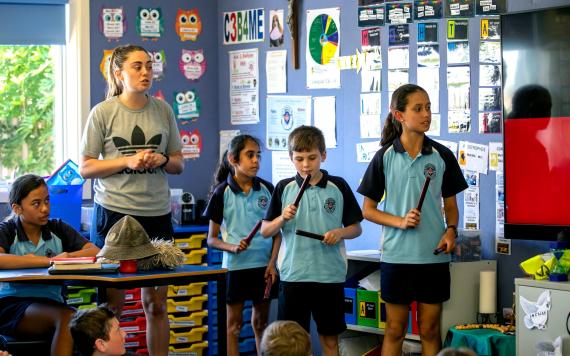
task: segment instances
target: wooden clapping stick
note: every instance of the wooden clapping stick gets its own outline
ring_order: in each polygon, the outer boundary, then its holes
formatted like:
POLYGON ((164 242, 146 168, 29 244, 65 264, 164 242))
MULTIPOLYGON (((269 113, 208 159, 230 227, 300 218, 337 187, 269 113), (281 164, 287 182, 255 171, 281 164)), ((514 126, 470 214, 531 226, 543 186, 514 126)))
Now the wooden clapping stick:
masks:
POLYGON ((311 180, 311 176, 309 173, 304 180, 297 195, 293 204, 296 207, 298 207, 301 199, 305 191, 309 184, 310 178, 311 180))

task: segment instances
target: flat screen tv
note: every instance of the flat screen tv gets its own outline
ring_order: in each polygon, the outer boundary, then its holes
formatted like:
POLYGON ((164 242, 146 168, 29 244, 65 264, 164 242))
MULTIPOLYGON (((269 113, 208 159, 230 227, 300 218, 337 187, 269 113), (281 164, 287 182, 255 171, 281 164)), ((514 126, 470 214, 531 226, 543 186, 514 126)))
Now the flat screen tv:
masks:
POLYGON ((530 12, 505 14, 501 16, 501 34, 504 131, 505 237, 512 239, 545 240, 556 240, 558 235, 570 232, 570 6, 530 12))

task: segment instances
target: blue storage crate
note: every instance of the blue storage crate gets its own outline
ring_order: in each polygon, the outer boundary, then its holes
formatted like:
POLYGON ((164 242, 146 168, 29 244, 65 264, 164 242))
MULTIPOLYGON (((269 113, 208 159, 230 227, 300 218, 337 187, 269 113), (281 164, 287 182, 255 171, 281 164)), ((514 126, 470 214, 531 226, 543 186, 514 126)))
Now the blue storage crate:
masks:
POLYGON ((211 281, 209 282, 208 283, 208 295, 217 295, 217 281, 211 281))
POLYGON ((218 309, 217 302, 217 294, 210 294, 208 297, 208 310, 211 311, 216 310, 218 309))
POLYGON ((208 251, 207 258, 207 262, 208 266, 216 266, 221 265, 222 261, 222 253, 221 251, 210 248, 208 251))
POLYGON ((241 329, 239 337, 242 338, 250 338, 254 337, 254 332, 251 323, 247 322, 247 324, 245 319, 241 329))
POLYGON ((356 288, 344 288, 344 296, 345 294, 344 302, 345 320, 346 324, 357 325, 357 316, 356 311, 357 299, 356 288))
POLYGON ((252 307, 250 306, 248 307, 244 307, 242 315, 243 315, 243 322, 250 321, 252 317, 252 307))
POLYGON ((79 185, 48 185, 48 189, 50 197, 50 205, 51 207, 50 218, 59 218, 78 231, 80 230, 81 224, 81 215, 82 193, 83 184, 79 185))
POLYGON ((213 342, 208 342, 208 355, 211 356, 217 356, 218 354, 218 345, 217 341, 213 342))
POLYGON ((252 352, 256 350, 256 345, 254 337, 249 339, 246 339, 240 342, 239 343, 239 350, 240 354, 243 353, 247 353, 252 352))

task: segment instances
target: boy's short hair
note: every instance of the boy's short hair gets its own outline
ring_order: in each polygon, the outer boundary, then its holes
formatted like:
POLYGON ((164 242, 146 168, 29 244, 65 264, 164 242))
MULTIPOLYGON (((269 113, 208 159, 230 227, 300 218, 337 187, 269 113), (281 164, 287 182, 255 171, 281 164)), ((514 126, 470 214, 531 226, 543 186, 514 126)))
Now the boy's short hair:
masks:
POLYGON ((289 134, 288 139, 288 147, 289 155, 292 156, 293 152, 307 152, 317 148, 322 155, 326 150, 325 138, 322 132, 319 128, 312 126, 307 126, 303 125, 296 128, 289 134))
POLYGON ((95 341, 98 339, 109 341, 110 325, 109 321, 113 319, 115 315, 111 310, 104 305, 102 305, 94 308, 79 310, 72 318, 69 324, 74 343, 81 355, 88 356, 94 355, 95 347, 95 341))
POLYGON ((293 356, 308 356, 312 355, 310 336, 307 331, 294 321, 275 321, 268 326, 264 331, 261 342, 261 352, 263 356, 276 356, 280 355, 293 356))

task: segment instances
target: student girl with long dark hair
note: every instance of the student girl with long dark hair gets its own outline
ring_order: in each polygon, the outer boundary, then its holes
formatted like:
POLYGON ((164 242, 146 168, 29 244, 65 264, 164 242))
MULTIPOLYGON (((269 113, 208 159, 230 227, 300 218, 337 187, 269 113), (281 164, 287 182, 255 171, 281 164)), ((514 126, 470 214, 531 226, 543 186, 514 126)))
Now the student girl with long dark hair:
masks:
POLYGON ((258 231, 249 243, 244 240, 265 214, 274 185, 256 176, 260 166, 260 141, 251 135, 238 135, 231 140, 228 150, 224 153, 214 177, 213 189, 207 206, 203 215, 209 219, 209 231, 207 241, 209 246, 223 251, 223 267, 228 269, 227 280, 227 352, 228 356, 239 355, 238 337, 243 323, 242 316, 245 300, 253 301, 253 310, 251 323, 254 331, 257 349, 259 353, 262 334, 267 324, 269 307, 269 299, 264 298, 267 281, 275 285, 277 278, 275 266, 281 239, 279 234, 270 239, 265 239, 258 231), (222 239, 217 238, 221 231, 222 239))
POLYGON ((387 324, 382 347, 382 355, 400 355, 403 341, 407 330, 409 306, 413 301, 417 301, 419 330, 423 354, 434 355, 441 349, 440 321, 443 302, 449 299, 450 291, 449 253, 454 249, 459 214, 455 195, 464 190, 467 186, 455 157, 449 149, 425 135, 431 125, 431 104, 427 92, 415 84, 407 84, 400 87, 393 93, 390 106, 390 112, 386 118, 381 141, 381 148, 375 155, 368 167, 357 191, 364 195, 363 214, 367 220, 383 226, 381 245, 381 297, 386 302, 387 324), (417 209, 420 196, 426 177, 430 178, 427 192, 421 210, 417 209), (436 248, 445 253, 435 254, 436 248), (378 206, 384 196, 383 207, 378 206), (441 208, 442 197, 444 216, 441 208))

